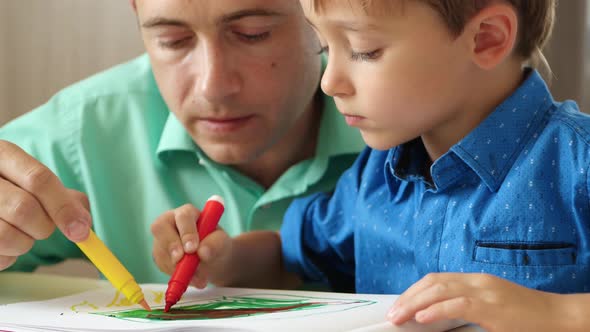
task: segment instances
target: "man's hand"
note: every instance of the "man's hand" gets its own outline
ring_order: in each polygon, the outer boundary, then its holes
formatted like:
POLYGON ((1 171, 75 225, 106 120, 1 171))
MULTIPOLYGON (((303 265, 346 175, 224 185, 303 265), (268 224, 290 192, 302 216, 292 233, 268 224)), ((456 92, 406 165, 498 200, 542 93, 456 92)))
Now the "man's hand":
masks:
POLYGON ((28 252, 36 240, 45 239, 51 235, 57 226, 70 241, 78 242, 86 239, 91 223, 88 200, 85 195, 79 192, 65 188, 57 176, 46 167, 15 145, 9 142, 0 140, 0 270, 4 270, 13 264, 19 256, 28 252))

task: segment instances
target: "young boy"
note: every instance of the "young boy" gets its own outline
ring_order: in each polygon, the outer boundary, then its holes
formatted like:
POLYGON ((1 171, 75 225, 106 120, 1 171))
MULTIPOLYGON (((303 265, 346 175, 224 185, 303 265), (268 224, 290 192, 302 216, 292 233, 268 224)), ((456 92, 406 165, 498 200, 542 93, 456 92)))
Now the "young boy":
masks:
POLYGON ((300 0, 308 18, 316 30, 329 59, 322 81, 322 89, 333 97, 350 126, 358 127, 369 147, 340 180, 334 193, 317 195, 295 201, 286 214, 280 236, 272 232, 249 233, 231 240, 221 231, 213 233, 197 250, 203 260, 193 284, 202 287, 207 280, 216 284, 257 287, 289 287, 297 284, 296 274, 304 279, 329 283, 335 290, 353 290, 364 293, 403 293, 387 317, 397 325, 412 318, 425 323, 448 318, 461 318, 478 324, 489 331, 558 331, 588 329, 590 316, 583 313, 590 303, 590 295, 559 295, 555 293, 586 293, 590 286, 590 183, 588 177, 590 162, 590 117, 582 115, 573 102, 555 103, 538 72, 525 65, 539 53, 549 35, 554 17, 554 0, 444 0, 338 1, 300 0))

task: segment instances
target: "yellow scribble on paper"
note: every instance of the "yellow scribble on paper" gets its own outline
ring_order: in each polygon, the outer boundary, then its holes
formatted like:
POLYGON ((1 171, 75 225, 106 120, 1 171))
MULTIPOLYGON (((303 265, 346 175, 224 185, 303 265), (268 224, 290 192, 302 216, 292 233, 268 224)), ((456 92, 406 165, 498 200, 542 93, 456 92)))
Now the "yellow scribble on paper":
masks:
POLYGON ((156 291, 150 290, 154 297, 153 302, 157 304, 159 304, 163 303, 164 296, 164 292, 162 291, 156 291))
POLYGON ((127 307, 135 305, 129 301, 126 297, 122 296, 121 297, 121 292, 117 291, 113 299, 106 307, 127 307))
POLYGON ((99 309, 98 306, 88 302, 89 301, 84 301, 84 302, 77 304, 73 305, 70 307, 71 311, 77 312, 78 311, 82 311, 78 308, 81 307, 87 306, 90 307, 92 309, 97 310, 99 309))

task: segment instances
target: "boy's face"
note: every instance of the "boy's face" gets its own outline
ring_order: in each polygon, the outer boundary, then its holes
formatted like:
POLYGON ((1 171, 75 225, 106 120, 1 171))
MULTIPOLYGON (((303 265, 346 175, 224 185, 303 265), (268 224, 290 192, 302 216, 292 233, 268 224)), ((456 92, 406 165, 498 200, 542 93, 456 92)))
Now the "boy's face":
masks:
POLYGON ((446 135, 445 131, 451 131, 449 124, 459 117, 461 104, 466 94, 464 89, 472 63, 469 58, 469 48, 460 39, 450 33, 436 11, 419 1, 406 1, 402 7, 385 9, 378 15, 369 15, 353 2, 343 1, 329 1, 321 12, 315 11, 311 0, 300 0, 306 15, 318 33, 323 46, 328 48, 328 66, 321 83, 322 89, 335 98, 339 110, 344 114, 349 125, 359 128, 367 144, 376 149, 387 149, 423 135, 446 135))
POLYGON ((208 1, 186 0, 137 0, 135 4, 143 38, 159 88, 169 108, 184 125, 193 139, 210 158, 223 164, 244 165, 263 155, 288 133, 295 125, 312 101, 318 86, 321 68, 317 38, 305 21, 300 5, 296 0, 224 0, 208 1))

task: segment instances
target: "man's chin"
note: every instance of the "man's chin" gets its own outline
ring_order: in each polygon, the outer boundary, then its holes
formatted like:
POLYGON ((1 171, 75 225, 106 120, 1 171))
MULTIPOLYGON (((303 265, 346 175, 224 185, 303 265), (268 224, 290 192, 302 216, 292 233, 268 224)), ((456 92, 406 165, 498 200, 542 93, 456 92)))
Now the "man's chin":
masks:
POLYGON ((250 152, 243 149, 238 149, 234 148, 224 149, 212 149, 208 151, 206 149, 202 149, 205 154, 212 160, 217 163, 230 166, 243 165, 253 161, 256 157, 256 153, 252 151, 250 152))

